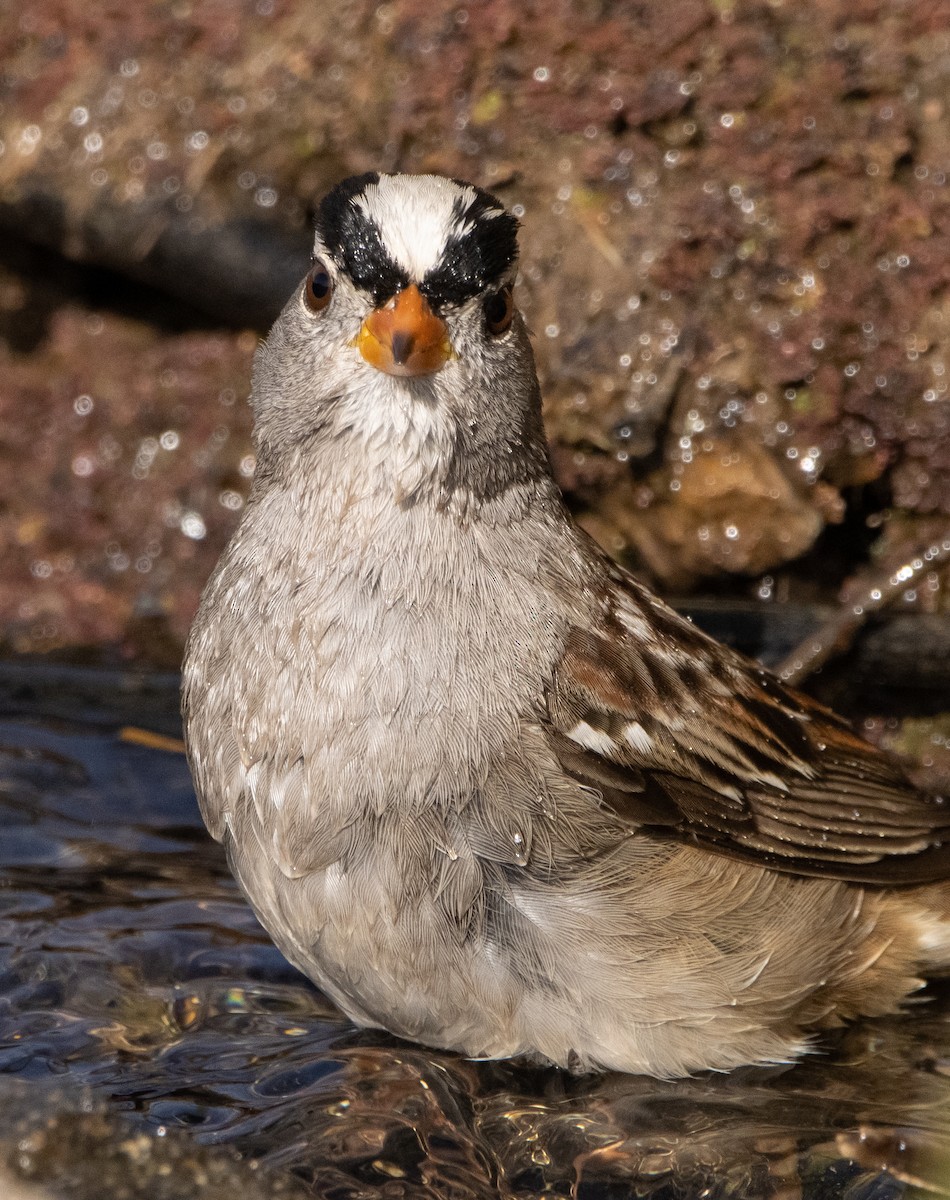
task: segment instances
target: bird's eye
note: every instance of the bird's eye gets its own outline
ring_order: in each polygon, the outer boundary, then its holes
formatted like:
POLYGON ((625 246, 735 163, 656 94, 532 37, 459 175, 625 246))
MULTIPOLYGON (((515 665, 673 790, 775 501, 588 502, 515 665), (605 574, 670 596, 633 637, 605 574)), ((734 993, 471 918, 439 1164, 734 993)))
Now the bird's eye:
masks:
POLYGON ((507 331, 512 322, 514 311, 512 288, 508 285, 484 300, 484 310, 488 332, 496 337, 507 331))
POLYGON ((319 312, 326 308, 330 302, 333 292, 333 282, 327 269, 322 261, 316 260, 307 276, 304 291, 304 297, 308 308, 314 312, 319 312))

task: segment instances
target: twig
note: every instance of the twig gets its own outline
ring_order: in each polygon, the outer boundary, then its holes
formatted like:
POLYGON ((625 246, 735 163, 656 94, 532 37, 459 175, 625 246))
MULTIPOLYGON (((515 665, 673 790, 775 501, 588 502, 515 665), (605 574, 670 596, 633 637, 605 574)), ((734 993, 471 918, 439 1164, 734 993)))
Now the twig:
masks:
POLYGON ((774 669, 784 682, 798 684, 834 656, 841 654, 851 646, 857 633, 872 614, 889 605, 906 592, 909 586, 925 571, 930 571, 950 559, 950 535, 939 541, 935 541, 920 554, 888 575, 873 579, 860 598, 844 607, 785 657, 774 669))

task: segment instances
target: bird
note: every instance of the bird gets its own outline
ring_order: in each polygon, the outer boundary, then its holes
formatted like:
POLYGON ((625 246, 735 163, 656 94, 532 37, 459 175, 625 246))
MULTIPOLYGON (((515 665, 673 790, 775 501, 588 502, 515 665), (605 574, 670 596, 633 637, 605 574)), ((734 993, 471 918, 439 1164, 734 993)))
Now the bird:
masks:
POLYGON ((316 206, 313 263, 256 354, 251 391, 256 471, 238 526, 205 587, 183 661, 182 706, 187 751, 202 814, 254 911, 282 953, 357 1024, 476 1059, 515 1059, 577 1072, 620 1071, 665 1078, 792 1061, 820 1047, 824 1029, 897 1010, 926 977, 950 965, 950 819, 943 798, 915 791, 898 765, 823 706, 696 628, 613 560, 575 523, 551 472, 530 335, 515 302, 519 220, 489 191, 441 176, 369 173, 339 182, 316 206))

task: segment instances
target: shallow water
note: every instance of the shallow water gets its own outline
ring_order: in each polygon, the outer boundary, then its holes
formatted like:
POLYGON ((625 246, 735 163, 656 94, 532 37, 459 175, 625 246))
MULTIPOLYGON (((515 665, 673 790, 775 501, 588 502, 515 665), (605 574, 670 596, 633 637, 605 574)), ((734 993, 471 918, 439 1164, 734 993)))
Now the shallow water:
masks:
POLYGON ((4 1171, 75 1197, 266 1195, 341 1197, 730 1196, 888 1197, 950 1185, 950 996, 934 991, 902 1017, 854 1026, 801 1066, 666 1083, 620 1076, 585 1079, 502 1064, 473 1063, 355 1029, 272 949, 227 873, 222 854, 202 828, 182 755, 129 742, 119 729, 129 718, 174 733, 176 699, 169 680, 138 696, 118 697, 106 678, 86 676, 84 685, 0 690, 0 1195, 4 1171))

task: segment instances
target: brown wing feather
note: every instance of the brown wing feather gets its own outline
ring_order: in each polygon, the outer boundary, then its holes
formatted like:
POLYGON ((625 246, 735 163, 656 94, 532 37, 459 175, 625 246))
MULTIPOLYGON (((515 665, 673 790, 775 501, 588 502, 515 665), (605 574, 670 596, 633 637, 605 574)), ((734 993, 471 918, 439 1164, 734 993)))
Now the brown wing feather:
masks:
POLYGON ((602 794, 606 803, 646 833, 689 840, 718 852, 796 874, 821 875, 877 885, 916 884, 950 878, 950 804, 915 790, 892 759, 856 736, 840 718, 807 697, 784 686, 766 670, 713 641, 646 592, 632 578, 614 570, 613 590, 602 629, 573 628, 547 698, 551 746, 566 772, 602 794))

